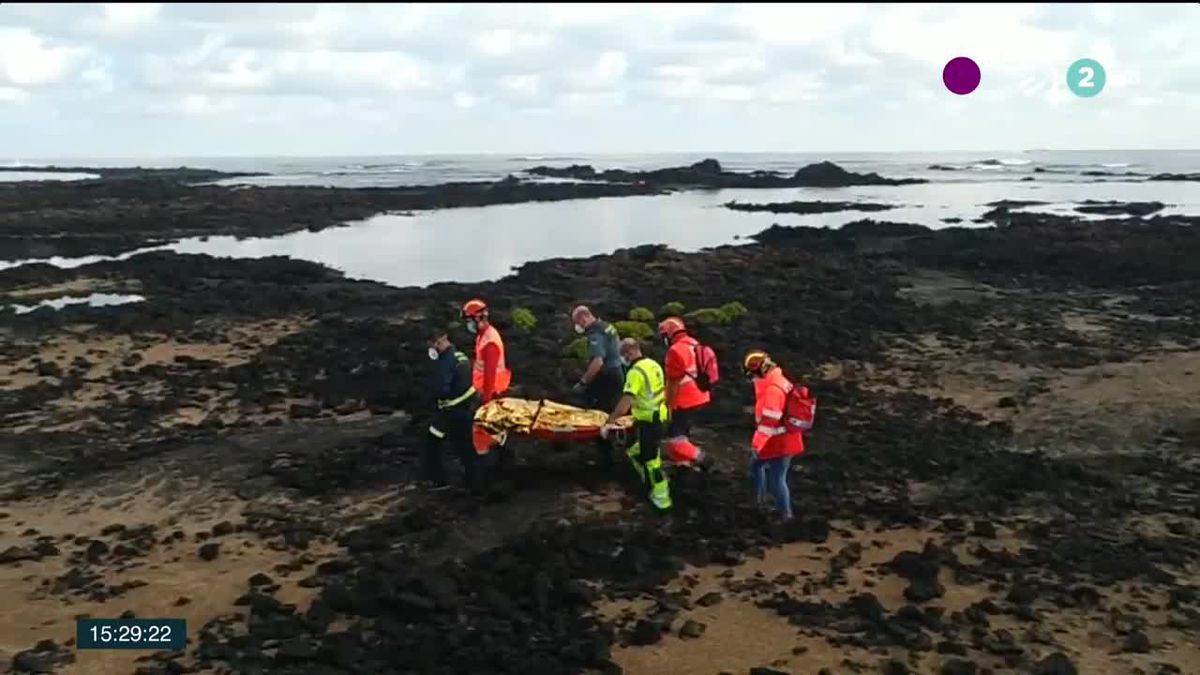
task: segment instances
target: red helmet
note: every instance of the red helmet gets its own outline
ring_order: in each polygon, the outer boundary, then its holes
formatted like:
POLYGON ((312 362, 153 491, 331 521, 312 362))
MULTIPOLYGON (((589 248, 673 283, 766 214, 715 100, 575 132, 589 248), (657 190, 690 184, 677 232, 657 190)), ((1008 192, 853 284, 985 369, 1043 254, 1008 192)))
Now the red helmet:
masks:
POLYGON ((677 317, 669 317, 660 322, 658 326, 659 334, 668 339, 672 337, 677 333, 685 331, 686 327, 682 319, 677 317))
POLYGON ((481 299, 476 298, 468 301, 462 306, 462 315, 467 318, 474 318, 487 312, 488 308, 486 303, 481 299))

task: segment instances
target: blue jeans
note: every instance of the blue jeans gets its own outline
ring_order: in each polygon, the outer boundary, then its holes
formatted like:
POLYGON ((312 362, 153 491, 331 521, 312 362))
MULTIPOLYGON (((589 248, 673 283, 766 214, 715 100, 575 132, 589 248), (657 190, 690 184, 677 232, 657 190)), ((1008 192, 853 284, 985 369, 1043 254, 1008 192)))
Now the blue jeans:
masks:
POLYGON ((764 461, 752 456, 750 470, 752 484, 754 488, 756 500, 759 504, 765 503, 765 492, 769 488, 775 500, 777 510, 783 517, 788 518, 792 517, 792 510, 789 487, 787 481, 791 457, 781 457, 764 461))

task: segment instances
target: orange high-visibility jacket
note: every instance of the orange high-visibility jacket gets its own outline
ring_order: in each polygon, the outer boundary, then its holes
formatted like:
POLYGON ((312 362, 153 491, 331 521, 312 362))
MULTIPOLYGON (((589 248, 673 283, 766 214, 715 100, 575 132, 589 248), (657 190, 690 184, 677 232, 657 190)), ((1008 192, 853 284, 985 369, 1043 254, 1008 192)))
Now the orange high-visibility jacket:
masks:
POLYGON ((476 336, 475 351, 475 358, 473 366, 473 385, 484 403, 505 392, 511 383, 511 374, 506 365, 504 345, 499 333, 494 326, 489 325, 476 336))
POLYGON ((711 393, 701 390, 694 379, 698 376, 697 345, 698 341, 694 338, 680 332, 669 348, 665 361, 666 379, 680 382, 672 406, 672 410, 688 410, 707 405, 711 400, 711 393))
POLYGON ((755 414, 757 425, 752 441, 752 446, 758 458, 764 460, 787 456, 801 455, 805 450, 801 432, 784 422, 788 393, 793 386, 785 376, 781 368, 774 367, 764 376, 754 381, 756 397, 755 414))

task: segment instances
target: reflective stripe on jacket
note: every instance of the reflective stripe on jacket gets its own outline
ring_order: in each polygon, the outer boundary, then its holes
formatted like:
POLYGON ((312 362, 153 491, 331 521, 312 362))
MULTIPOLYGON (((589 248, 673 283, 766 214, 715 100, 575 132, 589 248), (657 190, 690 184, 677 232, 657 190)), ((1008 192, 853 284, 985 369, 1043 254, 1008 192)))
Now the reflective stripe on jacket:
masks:
POLYGON ((455 408, 473 403, 476 390, 472 383, 472 375, 469 358, 461 352, 452 348, 442 353, 438 358, 431 386, 432 396, 436 401, 438 410, 455 408))
POLYGON ((763 460, 802 454, 804 450, 803 440, 800 432, 786 424, 783 418, 787 403, 787 393, 792 386, 783 373, 781 368, 775 367, 764 376, 754 380, 756 397, 755 410, 756 427, 751 444, 758 458, 763 460))
POLYGON ((669 415, 665 401, 665 376, 661 366, 651 359, 644 357, 632 363, 626 376, 624 393, 633 397, 632 416, 635 421, 648 422, 655 421, 656 414, 659 421, 665 421, 669 415))

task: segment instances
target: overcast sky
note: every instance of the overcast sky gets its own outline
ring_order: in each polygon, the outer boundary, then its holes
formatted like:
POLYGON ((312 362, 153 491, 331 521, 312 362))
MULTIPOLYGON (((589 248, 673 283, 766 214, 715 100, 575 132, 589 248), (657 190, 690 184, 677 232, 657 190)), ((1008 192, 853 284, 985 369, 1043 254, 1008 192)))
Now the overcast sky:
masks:
POLYGON ((9 157, 134 157, 138 156, 733 151, 1015 150, 1034 148, 1193 148, 1200 145, 1200 5, 799 5, 252 5, 28 5, 0 4, 0 154, 9 157), (1067 65, 1086 55, 1107 68, 1107 86, 1097 98, 1077 99, 1065 86, 1067 65), (980 63, 983 83, 969 96, 952 95, 941 83, 942 65, 961 54, 980 63))

